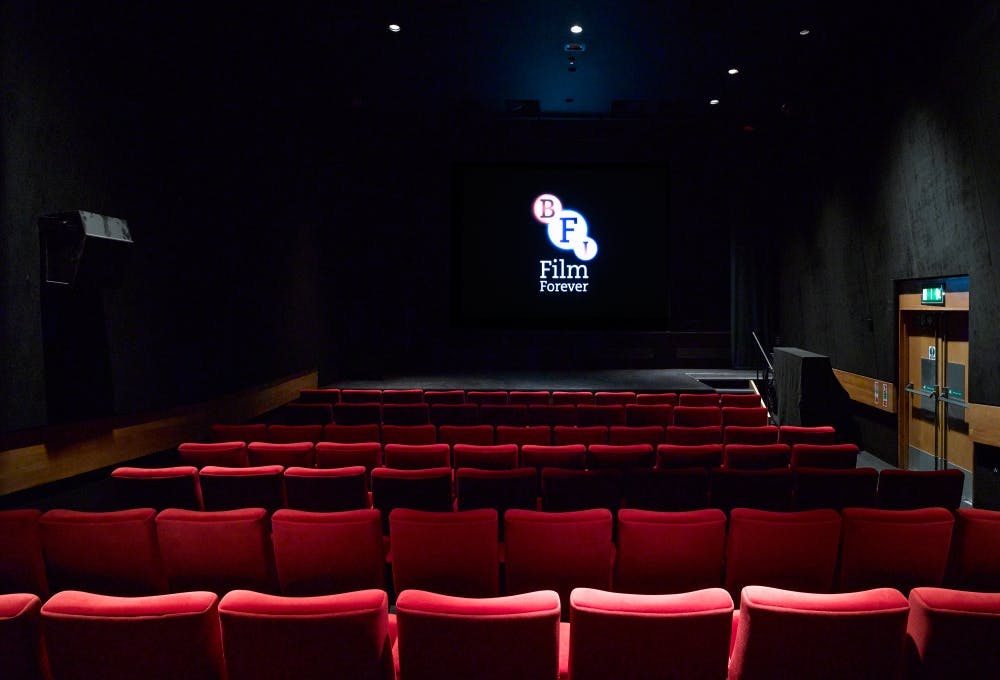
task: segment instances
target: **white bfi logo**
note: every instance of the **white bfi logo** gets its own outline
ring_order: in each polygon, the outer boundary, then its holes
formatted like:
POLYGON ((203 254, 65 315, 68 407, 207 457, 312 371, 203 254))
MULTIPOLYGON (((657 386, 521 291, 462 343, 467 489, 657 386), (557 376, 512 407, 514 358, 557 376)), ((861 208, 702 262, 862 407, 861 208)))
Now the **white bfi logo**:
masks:
MULTIPOLYGON (((598 250, 598 243, 588 235, 588 226, 584 217, 576 211, 563 208, 559 198, 551 194, 542 194, 535 199, 533 205, 533 213, 536 219, 547 227, 547 232, 550 242, 559 250, 571 251, 580 262, 588 262, 596 257, 598 250)), ((540 292, 587 292, 589 275, 587 264, 566 264, 565 259, 540 259, 540 292)))

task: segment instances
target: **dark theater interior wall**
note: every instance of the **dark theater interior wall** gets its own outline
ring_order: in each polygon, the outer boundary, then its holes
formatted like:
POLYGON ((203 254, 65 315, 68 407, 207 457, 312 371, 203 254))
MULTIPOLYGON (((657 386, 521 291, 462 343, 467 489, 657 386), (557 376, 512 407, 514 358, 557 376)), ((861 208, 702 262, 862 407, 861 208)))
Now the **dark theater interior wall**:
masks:
MULTIPOLYGON (((320 341, 318 266, 311 185, 297 162, 287 114, 272 89, 264 53, 246 40, 216 40, 223 29, 239 34, 238 20, 228 19, 225 25, 197 21, 186 12, 167 12, 130 3, 55 3, 3 2, 0 18, 3 153, 0 204, 2 296, 0 300, 0 431, 44 425, 46 416, 37 216, 54 211, 82 209, 127 219, 136 243, 121 286, 103 293, 103 311, 115 413, 125 414, 200 401, 316 367, 320 341)), ((91 415, 83 402, 78 413, 91 415)))
MULTIPOLYGON (((970 276, 970 402, 1000 405, 1000 364, 995 356, 1000 343, 1000 35, 994 10, 953 35, 942 56, 880 65, 872 86, 841 100, 830 99, 814 135, 802 135, 798 154, 788 154, 794 198, 784 208, 786 231, 780 238, 780 333, 784 342, 831 355, 834 367, 886 380, 895 380, 897 332, 894 281, 961 274, 970 276)), ((866 447, 895 461, 895 419, 862 416, 866 447)))

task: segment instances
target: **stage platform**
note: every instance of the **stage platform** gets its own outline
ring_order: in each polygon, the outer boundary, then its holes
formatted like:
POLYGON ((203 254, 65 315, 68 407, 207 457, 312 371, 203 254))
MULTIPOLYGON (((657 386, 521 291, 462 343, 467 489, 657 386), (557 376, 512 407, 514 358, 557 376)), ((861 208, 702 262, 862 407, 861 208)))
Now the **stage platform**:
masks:
POLYGON ((404 389, 419 388, 427 390, 461 389, 468 390, 590 390, 651 392, 704 393, 715 391, 741 391, 750 389, 750 380, 760 377, 755 370, 721 369, 624 369, 619 370, 567 371, 490 371, 441 374, 387 376, 380 379, 366 379, 338 380, 324 387, 356 389, 404 389))

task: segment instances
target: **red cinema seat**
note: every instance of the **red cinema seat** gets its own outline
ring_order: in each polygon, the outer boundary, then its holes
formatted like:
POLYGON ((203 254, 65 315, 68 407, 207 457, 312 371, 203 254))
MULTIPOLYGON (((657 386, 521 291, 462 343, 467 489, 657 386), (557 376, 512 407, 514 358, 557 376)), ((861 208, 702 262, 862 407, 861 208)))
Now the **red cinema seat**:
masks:
POLYGON ((173 507, 196 510, 201 509, 201 496, 197 469, 193 466, 179 466, 164 468, 118 467, 111 474, 114 497, 118 508, 129 509, 140 507, 151 507, 157 510, 173 507))
POLYGON ((315 447, 316 468, 327 468, 350 467, 358 465, 364 466, 369 473, 381 464, 382 456, 382 446, 376 441, 353 443, 329 442, 319 442, 315 447))
POLYGON ((673 424, 673 406, 666 404, 629 404, 625 406, 626 412, 626 425, 634 427, 655 426, 665 428, 673 424))
POLYGON ((272 517, 272 536, 275 565, 282 595, 307 596, 340 593, 371 588, 385 589, 385 565, 382 520, 378 510, 368 509, 341 512, 319 513, 286 509, 276 511, 272 517))
POLYGON ((782 444, 758 445, 730 444, 724 447, 724 466, 732 469, 761 470, 780 468, 788 468, 790 452, 789 446, 782 444))
POLYGON ((890 469, 880 470, 877 494, 879 507, 887 509, 913 509, 929 507, 942 507, 953 511, 959 508, 961 504, 964 481, 964 472, 955 468, 923 471, 890 469))
POLYGON ((720 404, 720 395, 717 393, 680 393, 678 396, 678 405, 685 407, 712 407, 719 408, 720 404))
POLYGON ((39 520, 41 529, 49 580, 52 590, 82 590, 111 595, 148 595, 166 592, 167 586, 160 560, 155 523, 156 512, 151 507, 109 512, 81 512, 69 510, 49 510, 39 520))
POLYGON ((498 470, 503 469, 512 469, 518 467, 518 447, 514 444, 500 444, 488 446, 481 446, 466 444, 456 444, 453 449, 454 468, 472 468, 498 470))
POLYGON ((385 467, 375 469, 372 473, 372 506, 382 512, 384 534, 388 535, 389 530, 388 519, 390 512, 398 507, 440 512, 445 512, 453 509, 452 496, 452 468, 444 467, 421 469, 397 469, 385 467))
POLYGON ((492 598, 464 598, 417 590, 408 590, 399 594, 396 604, 398 631, 398 680, 440 680, 473 678, 477 680, 554 679, 560 677, 560 599, 553 591, 542 591, 492 598))
POLYGON ((707 469, 716 468, 722 465, 724 448, 722 444, 684 445, 664 444, 657 447, 657 468, 670 469, 694 467, 702 467, 707 469))
POLYGON ((663 442, 665 435, 665 427, 654 426, 613 426, 609 428, 609 445, 630 445, 643 444, 648 445, 654 449, 663 442))
POLYGON ((524 405, 496 404, 485 403, 479 406, 479 418, 481 423, 496 426, 511 426, 522 427, 528 425, 528 406, 524 405))
POLYGON ((332 404, 340 402, 340 390, 336 388, 321 388, 317 389, 304 389, 300 390, 298 401, 302 403, 323 403, 332 404))
POLYGON ((253 424, 213 424, 211 427, 211 437, 212 441, 218 443, 240 441, 247 443, 254 441, 267 441, 267 425, 263 423, 255 423, 253 424))
POLYGON ((727 539, 725 588, 733 595, 739 595, 743 587, 749 585, 762 585, 807 592, 824 593, 832 591, 840 540, 841 518, 835 510, 825 509, 796 512, 775 512, 735 507, 731 513, 727 539))
POLYGON ((250 466, 260 466, 279 465, 285 467, 313 467, 315 463, 314 443, 307 441, 301 441, 296 443, 276 443, 254 442, 248 445, 248 457, 250 466))
POLYGON ((549 446, 525 445, 521 447, 521 464, 526 467, 532 467, 537 471, 539 488, 541 483, 541 473, 544 468, 551 467, 582 470, 586 468, 586 454, 587 448, 582 444, 572 444, 574 445, 549 446))
POLYGON ((244 467, 248 466, 247 445, 242 441, 206 443, 191 442, 183 443, 178 446, 178 452, 184 464, 200 468, 208 466, 244 467))
POLYGON ((853 443, 840 444, 826 445, 798 444, 792 447, 790 464, 793 470, 801 467, 835 469, 856 469, 860 449, 853 443))
POLYGON ((271 424, 294 425, 323 425, 334 421, 334 411, 339 404, 319 403, 301 403, 293 402, 281 406, 272 413, 269 420, 271 424))
POLYGON ((720 403, 721 407, 758 408, 763 406, 761 395, 754 393, 720 393, 720 403))
POLYGON ((732 426, 755 427, 762 427, 768 425, 768 412, 766 408, 762 407, 757 408, 735 407, 729 407, 725 406, 721 408, 722 418, 722 424, 724 428, 732 426))
POLYGON ((576 406, 572 404, 561 404, 559 405, 529 405, 528 410, 528 421, 529 425, 540 425, 552 427, 557 426, 577 426, 577 413, 576 406))
POLYGON ((717 588, 721 585, 726 536, 726 515, 718 509, 707 509, 684 512, 658 512, 626 508, 619 511, 617 522, 617 546, 614 573, 614 589, 619 592, 655 594, 688 592, 708 588, 717 588))
POLYGON ((42 680, 48 677, 40 621, 41 600, 37 595, 29 593, 0 594, 0 667, 6 680, 42 680))
POLYGON ((553 444, 557 446, 574 445, 581 445, 588 446, 592 444, 608 444, 608 427, 600 425, 582 427, 556 426, 553 427, 553 444))
POLYGON ((487 470, 472 468, 457 468, 456 473, 456 504, 458 510, 469 510, 481 508, 491 508, 497 511, 499 530, 502 537, 504 513, 509 509, 514 508, 533 510, 537 509, 538 484, 536 471, 532 468, 519 468, 507 470, 487 470))
POLYGON ((614 513, 620 506, 622 494, 622 471, 613 468, 582 470, 575 470, 559 468, 543 468, 541 475, 541 493, 542 509, 547 512, 561 512, 583 510, 594 508, 605 508, 614 513))
POLYGON ((449 445, 444 443, 421 445, 387 444, 383 448, 385 466, 389 468, 412 470, 445 467, 451 467, 451 454, 449 445))
POLYGON ((779 442, 793 446, 797 444, 836 444, 836 430, 831 426, 801 426, 783 425, 779 427, 779 442))
POLYGON ((465 403, 465 394, 464 390, 458 389, 452 390, 428 390, 424 392, 424 402, 429 405, 444 404, 461 404, 465 403))
POLYGON ((777 511, 786 511, 790 509, 794 485, 794 475, 789 468, 777 468, 762 470, 749 470, 731 469, 723 467, 711 470, 711 505, 728 513, 734 508, 738 507, 777 511))
POLYGON ((168 509, 156 516, 157 537, 163 566, 171 591, 206 590, 218 593, 240 588, 271 592, 275 590, 272 549, 269 533, 267 512, 262 508, 246 508, 231 511, 208 512, 168 509))
POLYGON ((422 389, 414 388, 406 389, 387 389, 383 390, 381 400, 383 405, 398 404, 424 404, 424 393, 422 389))
POLYGON ((495 439, 497 445, 508 444, 513 444, 519 447, 526 444, 537 445, 551 445, 551 428, 546 425, 537 425, 533 426, 496 426, 495 439))
POLYGON ((714 426, 721 427, 722 423, 722 411, 717 405, 713 406, 706 406, 684 405, 683 399, 684 395, 681 395, 682 399, 681 404, 673 409, 673 423, 675 426, 688 427, 705 427, 714 426))
POLYGON ((259 507, 271 512, 284 506, 283 469, 281 465, 267 465, 244 468, 233 468, 214 466, 207 466, 200 471, 199 477, 204 508, 209 511, 233 510, 242 508, 259 507))
POLYGON ((830 508, 838 511, 847 507, 875 507, 878 472, 873 468, 838 469, 798 467, 794 471, 795 476, 794 507, 799 510, 822 508, 830 508))
POLYGON ((723 434, 725 444, 778 444, 779 428, 773 425, 767 425, 760 427, 748 427, 733 425, 725 427, 723 434))
POLYGON ((636 403, 636 393, 632 391, 599 391, 594 393, 594 404, 599 406, 602 405, 624 405, 636 403))
POLYGON ((218 596, 209 592, 191 592, 139 597, 117 597, 70 590, 57 593, 44 604, 41 610, 44 637, 53 678, 57 680, 91 680, 98 678, 157 680, 226 680, 226 673, 218 614, 218 596))
POLYGON ((271 680, 275 678, 293 678, 297 680, 318 680, 330 678, 359 678, 375 680, 394 680, 392 645, 389 632, 388 597, 383 590, 368 590, 310 597, 288 597, 263 594, 245 590, 236 590, 226 594, 218 605, 229 680, 271 680))
POLYGON ((942 508, 927 508, 915 510, 894 510, 859 508, 845 508, 842 512, 842 538, 838 589, 842 591, 859 590, 878 587, 893 587, 905 593, 917 586, 941 586, 945 574, 954 520, 950 512, 942 508))
POLYGON ((594 403, 594 396, 591 391, 579 390, 574 391, 570 390, 552 391, 552 405, 586 405, 594 403))
POLYGON ((499 558, 497 513, 492 508, 453 512, 429 512, 399 508, 391 512, 389 519, 394 587, 397 593, 410 589, 429 590, 436 593, 466 597, 496 597, 499 593, 499 558))
POLYGON ((996 676, 1000 661, 1000 592, 974 592, 918 586, 909 593, 910 608, 907 626, 907 646, 910 677, 921 680, 936 678, 990 679, 996 676))
POLYGON ((664 440, 666 444, 670 444, 691 446, 711 444, 723 444, 723 434, 721 426, 692 427, 673 425, 666 428, 664 440))
POLYGON ((588 468, 593 469, 613 468, 625 471, 635 468, 650 468, 654 466, 656 457, 653 447, 648 444, 614 445, 606 445, 594 444, 588 448, 588 468))
POLYGON ((342 389, 340 401, 346 403, 361 404, 382 403, 382 391, 378 389, 361 389, 355 388, 353 389, 342 389))
POLYGON ((568 671, 572 680, 647 680, 654 677, 705 680, 724 678, 727 672, 733 616, 733 601, 725 591, 715 588, 677 594, 625 594, 587 588, 576 588, 571 594, 571 615, 568 671))
POLYGON ((382 409, 382 425, 412 426, 425 425, 430 424, 428 405, 421 403, 397 403, 392 404, 383 404, 382 409))
POLYGON ((636 403, 642 405, 665 405, 676 406, 678 402, 678 396, 676 393, 669 392, 665 393, 637 393, 636 399, 636 403))
POLYGON ((341 468, 315 468, 293 467, 284 469, 284 481, 288 508, 316 512, 333 512, 368 508, 369 503, 368 494, 368 480, 366 468, 361 465, 341 468))
POLYGON ((337 443, 363 443, 380 442, 379 424, 374 423, 355 425, 331 424, 323 426, 322 441, 337 443))
POLYGON ((49 594, 49 590, 43 553, 41 531, 38 520, 42 513, 36 509, 0 510, 0 593, 30 593, 46 599, 49 594))
POLYGON ((577 423, 579 427, 588 427, 597 425, 606 427, 626 425, 626 415, 625 408, 622 404, 588 405, 585 404, 577 406, 577 423))
POLYGON ((438 432, 438 441, 452 446, 457 444, 494 445, 494 431, 492 425, 440 425, 438 432))
POLYGON ((736 680, 791 678, 842 679, 846 678, 879 680, 900 677, 908 606, 906 598, 896 590, 885 588, 848 593, 828 594, 803 593, 762 586, 748 586, 743 590, 729 667, 729 679, 736 680))
POLYGON ((278 424, 268 425, 266 442, 277 444, 298 443, 315 443, 321 440, 323 435, 324 426, 317 424, 294 425, 278 424))
POLYGON ((549 405, 551 397, 548 391, 540 390, 531 391, 519 390, 513 390, 509 392, 509 403, 516 405, 549 405))
POLYGON ((625 480, 625 505, 630 508, 657 511, 687 511, 708 508, 710 478, 708 470, 701 467, 671 468, 658 468, 651 469, 641 468, 631 470, 625 480))
POLYGON ((464 403, 437 403, 430 406, 430 411, 429 415, 431 423, 438 427, 445 426, 474 426, 480 424, 479 417, 479 408, 478 404, 464 403))
POLYGON ((471 390, 466 393, 466 402, 481 406, 485 404, 498 405, 504 405, 508 404, 508 396, 506 391, 502 390, 471 390))
POLYGON ((421 445, 434 444, 438 442, 436 427, 432 424, 418 425, 393 425, 383 424, 381 428, 381 435, 383 444, 394 444, 421 445))
POLYGON ((382 404, 374 402, 359 403, 353 402, 344 402, 333 405, 333 422, 340 425, 377 425, 381 423, 382 413, 382 404))
POLYGON ((950 566, 948 583, 953 587, 966 590, 1000 592, 1000 511, 983 509, 959 508, 955 514, 956 520, 950 556, 950 566))
POLYGON ((505 513, 505 559, 507 592, 513 594, 549 589, 559 592, 565 617, 569 615, 569 595, 574 587, 590 587, 610 591, 614 551, 612 540, 612 516, 609 510, 601 508, 571 512, 554 513, 513 509, 505 513))

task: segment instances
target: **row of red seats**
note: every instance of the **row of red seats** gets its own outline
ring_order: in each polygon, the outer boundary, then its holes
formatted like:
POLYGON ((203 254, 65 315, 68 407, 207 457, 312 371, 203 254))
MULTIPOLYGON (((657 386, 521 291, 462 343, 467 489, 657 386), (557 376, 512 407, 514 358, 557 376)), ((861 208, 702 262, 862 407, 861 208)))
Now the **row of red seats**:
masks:
POLYGON ((292 425, 337 423, 343 425, 385 424, 394 425, 471 425, 480 424, 521 426, 536 425, 606 426, 648 424, 694 426, 718 426, 727 424, 761 426, 768 424, 768 413, 765 407, 713 406, 672 406, 667 404, 545 405, 503 404, 395 404, 361 403, 316 404, 291 403, 278 409, 269 416, 270 423, 292 425))
POLYGON ((626 595, 588 588, 575 588, 569 596, 570 623, 560 623, 561 599, 547 590, 496 598, 461 598, 420 590, 402 592, 391 615, 384 591, 364 590, 312 598, 289 598, 242 590, 225 593, 189 592, 148 597, 121 598, 76 591, 60 592, 43 605, 34 595, 0 595, 0 658, 8 678, 117 678, 227 680, 354 678, 377 680, 507 680, 514 678, 586 680, 670 678, 751 680, 758 678, 993 678, 999 658, 996 642, 1000 637, 1000 595, 918 587, 907 596, 888 588, 841 594, 812 594, 752 585, 742 591, 739 611, 726 591, 710 589, 671 595, 626 595))
POLYGON ((400 404, 424 403, 429 404, 521 404, 525 405, 634 404, 660 404, 694 406, 736 406, 757 407, 762 405, 761 397, 755 393, 677 393, 673 392, 647 393, 624 390, 605 391, 575 390, 473 390, 452 389, 448 390, 398 389, 353 389, 324 388, 301 390, 297 403, 367 403, 400 404))
POLYGON ((481 425, 339 425, 217 425, 212 426, 212 443, 241 442, 297 443, 326 441, 344 443, 377 442, 385 444, 429 444, 433 443, 490 445, 495 444, 534 444, 538 445, 595 444, 669 443, 688 445, 726 443, 769 444, 836 444, 836 432, 831 426, 809 427, 787 426, 687 426, 650 424, 615 426, 537 425, 533 426, 481 425))
POLYGON ((394 592, 414 587, 452 595, 481 597, 551 588, 567 602, 573 587, 589 587, 635 593, 667 593, 722 586, 736 597, 745 585, 763 585, 812 592, 844 592, 877 587, 909 588, 946 585, 967 590, 1000 591, 1000 512, 975 509, 890 510, 855 508, 779 513, 737 507, 729 516, 716 509, 672 513, 624 509, 615 518, 606 508, 558 513, 512 509, 500 517, 492 508, 448 513, 397 508, 388 515, 389 537, 384 537, 382 514, 374 509, 327 513, 280 510, 270 515, 262 508, 214 512, 142 508, 107 513, 21 510, 0 512, 5 547, 0 560, 0 583, 7 592, 32 592, 44 598, 50 591, 77 589, 121 596, 193 590, 224 591, 241 588, 300 596, 327 594, 362 588, 387 588, 386 567, 390 568, 394 592))

